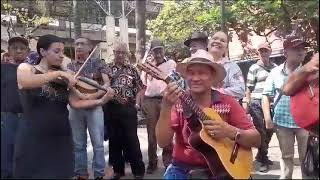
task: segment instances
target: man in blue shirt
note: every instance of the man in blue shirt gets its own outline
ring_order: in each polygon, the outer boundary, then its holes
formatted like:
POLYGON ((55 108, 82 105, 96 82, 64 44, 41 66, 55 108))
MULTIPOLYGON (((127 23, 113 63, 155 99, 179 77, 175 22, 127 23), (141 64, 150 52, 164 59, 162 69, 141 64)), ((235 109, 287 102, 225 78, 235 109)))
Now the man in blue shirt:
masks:
MULTIPOLYGON (((263 111, 267 130, 275 128, 282 156, 280 163, 281 171, 280 179, 290 179, 292 178, 294 162, 294 148, 295 138, 297 139, 298 145, 299 158, 301 163, 302 163, 306 152, 308 133, 307 131, 298 127, 292 117, 290 110, 290 97, 288 96, 279 94, 282 90, 282 88, 287 80, 289 75, 293 73, 300 65, 304 59, 306 54, 305 48, 308 44, 299 38, 295 36, 291 36, 286 39, 283 44, 284 52, 286 59, 284 63, 279 66, 274 68, 270 73, 266 80, 263 92, 262 103, 263 111), (273 119, 271 119, 270 110, 270 101, 273 96, 275 101, 274 114, 273 119)), ((304 177, 303 171, 302 176, 304 177)))

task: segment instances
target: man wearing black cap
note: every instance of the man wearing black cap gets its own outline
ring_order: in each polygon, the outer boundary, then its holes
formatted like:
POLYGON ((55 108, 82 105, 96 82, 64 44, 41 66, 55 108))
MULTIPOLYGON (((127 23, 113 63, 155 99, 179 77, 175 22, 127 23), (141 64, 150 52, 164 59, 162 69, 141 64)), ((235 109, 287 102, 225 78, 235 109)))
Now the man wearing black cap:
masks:
MULTIPOLYGON (((146 116, 148 137, 148 148, 149 164, 147 168, 147 173, 152 174, 157 168, 157 142, 155 132, 155 127, 157 123, 159 117, 160 111, 160 106, 162 99, 164 90, 167 86, 165 82, 156 79, 149 76, 144 72, 142 72, 141 77, 143 84, 147 87, 143 99, 142 110, 146 116)), ((167 74, 171 73, 176 68, 176 64, 174 60, 168 59, 164 56, 164 46, 162 42, 157 39, 151 40, 151 46, 150 48, 151 54, 148 60, 150 61, 162 71, 167 74)), ((171 144, 163 148, 162 159, 163 157, 163 164, 167 167, 171 163, 172 153, 172 146, 171 144)))
POLYGON ((194 54, 198 49, 202 49, 207 51, 208 37, 208 35, 204 32, 193 32, 190 38, 185 41, 184 44, 185 45, 190 48, 191 55, 192 54, 194 54))
POLYGON ((1 178, 12 178, 13 162, 13 157, 14 147, 15 141, 14 141, 17 129, 18 123, 20 121, 22 114, 22 109, 19 97, 17 83, 17 68, 19 64, 24 62, 26 59, 29 51, 28 42, 27 40, 21 37, 14 37, 8 40, 8 50, 9 56, 13 58, 13 62, 1 62, 1 178))
MULTIPOLYGON (((265 122, 267 129, 276 129, 276 133, 279 143, 280 149, 282 154, 280 163, 281 171, 280 179, 292 179, 294 160, 294 149, 295 139, 297 139, 299 156, 300 161, 302 165, 306 151, 308 136, 308 131, 298 127, 295 122, 290 111, 290 96, 282 95, 282 89, 288 78, 295 70, 299 68, 304 59, 306 54, 306 50, 305 47, 309 45, 301 39, 295 36, 291 36, 286 39, 283 44, 284 54, 286 58, 285 62, 272 70, 266 80, 264 87, 262 99, 262 105, 265 122), (271 118, 270 111, 270 101, 272 97, 275 103, 273 119, 271 118)), ((304 174, 302 170, 302 177, 304 180, 304 174)))
MULTIPOLYGON (((197 50, 201 49, 207 51, 208 51, 207 47, 208 43, 208 36, 206 32, 196 32, 198 31, 194 32, 191 35, 184 43, 185 46, 189 47, 189 48, 191 55, 198 51, 197 50)), ((188 61, 189 58, 187 58, 182 61, 182 62, 178 64, 177 65, 176 71, 182 74, 182 76, 186 76, 181 72, 183 72, 181 63, 184 63, 188 61)), ((184 86, 187 86, 186 80, 184 83, 184 86)))

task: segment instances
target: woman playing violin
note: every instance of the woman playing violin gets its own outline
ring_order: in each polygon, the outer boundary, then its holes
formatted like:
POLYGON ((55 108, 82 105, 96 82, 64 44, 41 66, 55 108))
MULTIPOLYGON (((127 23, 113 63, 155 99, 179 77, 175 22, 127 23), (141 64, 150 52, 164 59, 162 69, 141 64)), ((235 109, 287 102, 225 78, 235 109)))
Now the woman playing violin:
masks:
POLYGON ((17 79, 20 97, 24 113, 18 131, 14 163, 14 176, 17 178, 70 178, 73 176, 74 164, 73 145, 70 125, 68 119, 68 113, 67 104, 73 107, 81 108, 94 106, 104 104, 113 97, 114 91, 110 89, 104 96, 99 99, 93 100, 85 100, 71 97, 76 96, 74 85, 78 82, 72 74, 62 71, 55 71, 49 70, 53 67, 59 67, 62 63, 64 51, 64 43, 59 37, 52 35, 45 35, 40 37, 37 46, 40 61, 38 65, 32 65, 25 63, 20 64, 17 71, 17 79), (68 83, 58 85, 54 82, 59 78, 64 80, 68 83))

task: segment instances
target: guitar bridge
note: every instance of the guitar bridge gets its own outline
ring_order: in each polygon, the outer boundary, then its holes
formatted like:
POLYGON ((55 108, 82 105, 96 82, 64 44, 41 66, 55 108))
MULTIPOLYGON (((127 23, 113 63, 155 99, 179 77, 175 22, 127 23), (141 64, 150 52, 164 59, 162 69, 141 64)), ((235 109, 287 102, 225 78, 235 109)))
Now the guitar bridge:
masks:
POLYGON ((236 159, 238 154, 239 144, 235 142, 233 147, 230 159, 230 161, 233 165, 235 161, 235 159, 236 159))

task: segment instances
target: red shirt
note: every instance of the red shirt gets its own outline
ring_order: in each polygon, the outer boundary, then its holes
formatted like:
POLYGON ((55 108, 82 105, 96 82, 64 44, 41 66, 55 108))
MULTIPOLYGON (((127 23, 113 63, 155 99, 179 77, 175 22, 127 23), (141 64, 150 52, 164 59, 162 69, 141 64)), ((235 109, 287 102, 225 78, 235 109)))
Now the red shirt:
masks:
MULTIPOLYGON (((183 110, 180 101, 172 108, 171 115, 171 128, 175 131, 175 135, 173 151, 173 160, 193 166, 199 166, 206 167, 207 165, 202 155, 188 144, 188 138, 190 134, 190 131, 188 127, 188 123, 183 114, 183 110)), ((246 114, 244 110, 234 98, 230 96, 222 94, 217 91, 212 91, 212 104, 211 108, 215 109, 224 120, 231 125, 236 127, 240 129, 249 129, 254 128, 253 123, 248 119, 246 114), (219 113, 219 106, 230 107, 230 111, 223 114, 219 113)))

